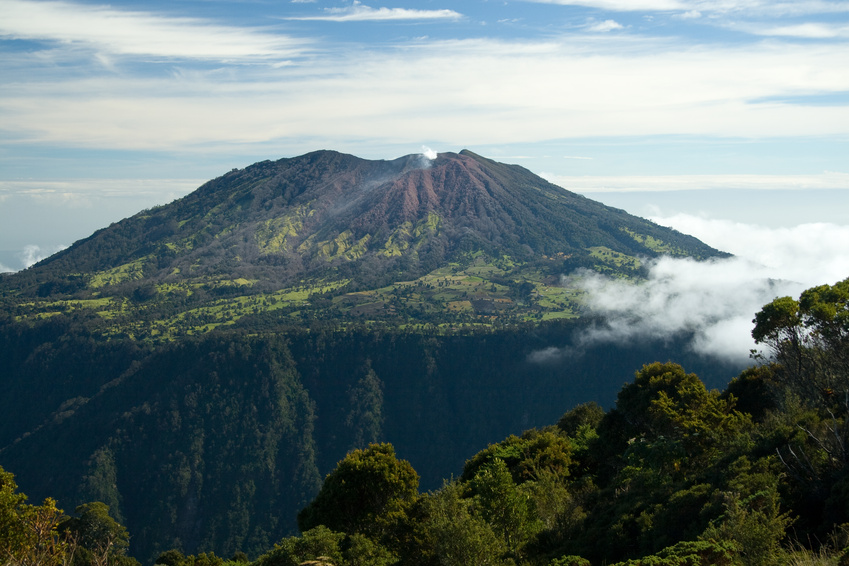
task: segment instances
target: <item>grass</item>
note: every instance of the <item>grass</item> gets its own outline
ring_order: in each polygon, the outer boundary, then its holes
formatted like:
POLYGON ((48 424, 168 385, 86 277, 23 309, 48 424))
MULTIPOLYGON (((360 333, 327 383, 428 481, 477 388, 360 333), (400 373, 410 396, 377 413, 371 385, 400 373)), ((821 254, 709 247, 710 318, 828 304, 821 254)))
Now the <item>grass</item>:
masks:
POLYGON ((92 277, 88 284, 90 288, 96 289, 107 286, 114 285, 127 281, 138 280, 143 278, 143 269, 144 263, 150 259, 150 255, 139 259, 132 262, 121 265, 112 269, 96 273, 92 277))
MULTIPOLYGON (((196 277, 178 282, 158 283, 151 297, 141 302, 129 296, 109 296, 109 283, 137 278, 144 260, 126 264, 92 278, 91 297, 62 300, 32 300, 14 305, 18 320, 35 320, 75 311, 88 311, 98 316, 106 325, 104 332, 107 336, 131 336, 138 340, 161 342, 173 340, 180 336, 200 334, 231 325, 246 317, 275 313, 289 321, 334 320, 339 323, 398 324, 413 328, 422 323, 432 329, 434 324, 446 324, 448 328, 475 328, 522 321, 552 320, 576 317, 580 293, 559 286, 554 278, 534 267, 517 263, 509 257, 491 258, 480 252, 468 254, 455 262, 413 280, 399 281, 381 288, 346 293, 342 290, 350 280, 306 280, 282 289, 259 292, 260 280, 249 278, 196 277)), ((422 229, 434 229, 435 221, 422 229)))
POLYGON ((601 246, 587 248, 592 257, 608 264, 618 267, 623 267, 633 269, 637 269, 641 266, 639 259, 613 250, 609 248, 601 246))
POLYGON ((637 233, 627 228, 620 228, 637 242, 656 252, 676 256, 687 256, 688 254, 682 249, 662 241, 651 236, 637 233))

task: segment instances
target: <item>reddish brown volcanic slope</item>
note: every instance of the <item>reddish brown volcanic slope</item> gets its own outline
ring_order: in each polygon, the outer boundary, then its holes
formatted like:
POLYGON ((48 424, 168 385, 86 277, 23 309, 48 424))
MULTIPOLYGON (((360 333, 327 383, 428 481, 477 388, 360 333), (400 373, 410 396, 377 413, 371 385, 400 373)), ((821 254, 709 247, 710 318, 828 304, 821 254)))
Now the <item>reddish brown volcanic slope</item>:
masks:
POLYGON ((332 277, 331 271, 346 265, 345 277, 357 279, 360 265, 368 264, 368 273, 384 273, 386 278, 421 274, 458 258, 457 254, 477 250, 497 257, 508 256, 522 262, 555 255, 590 261, 588 248, 601 246, 631 256, 654 256, 658 253, 644 244, 659 241, 678 254, 702 258, 720 254, 695 239, 557 187, 521 167, 494 162, 468 151, 440 154, 433 161, 416 154, 389 161, 374 161, 330 151, 320 151, 293 158, 262 162, 212 180, 193 193, 168 205, 140 213, 98 232, 13 279, 21 282, 20 289, 42 286, 56 276, 102 272, 135 262, 143 268, 145 278, 171 281, 199 276, 245 277, 283 284, 313 276, 332 277))

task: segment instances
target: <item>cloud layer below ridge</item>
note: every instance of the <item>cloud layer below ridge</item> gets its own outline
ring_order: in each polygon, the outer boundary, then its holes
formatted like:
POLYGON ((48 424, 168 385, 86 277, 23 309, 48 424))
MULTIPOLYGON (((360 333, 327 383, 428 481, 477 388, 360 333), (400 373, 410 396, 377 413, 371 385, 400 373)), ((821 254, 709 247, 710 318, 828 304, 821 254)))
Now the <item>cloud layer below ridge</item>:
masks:
POLYGON ((776 229, 721 220, 712 220, 682 214, 672 217, 652 219, 657 222, 694 235, 713 246, 734 253, 736 257, 703 262, 665 257, 649 261, 649 279, 637 285, 587 273, 571 282, 580 286, 586 293, 586 304, 591 311, 604 317, 606 321, 583 337, 588 341, 612 341, 667 338, 680 333, 693 333, 691 348, 697 352, 733 361, 744 361, 755 344, 751 338, 752 320, 761 307, 778 296, 797 296, 804 289, 824 283, 832 284, 849 276, 849 252, 844 244, 849 238, 849 227, 823 223, 776 229))

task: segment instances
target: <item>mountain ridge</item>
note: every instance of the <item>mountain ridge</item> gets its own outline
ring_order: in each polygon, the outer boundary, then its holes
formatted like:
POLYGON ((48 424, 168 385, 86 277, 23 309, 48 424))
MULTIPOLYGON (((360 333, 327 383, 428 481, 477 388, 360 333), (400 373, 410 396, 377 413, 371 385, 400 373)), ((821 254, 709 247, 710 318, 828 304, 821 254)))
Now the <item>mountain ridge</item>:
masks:
POLYGON ((438 154, 435 159, 413 154, 390 160, 370 160, 323 149, 292 158, 260 162, 213 179, 185 197, 114 223, 25 271, 0 279, 0 292, 15 302, 19 316, 48 316, 68 309, 93 311, 102 320, 117 321, 108 332, 137 334, 138 321, 166 312, 201 312, 208 324, 192 326, 191 333, 235 320, 220 312, 222 298, 239 299, 233 308, 254 314, 271 310, 295 319, 455 322, 489 324, 496 318, 510 322, 577 315, 581 305, 576 294, 560 285, 561 277, 583 267, 619 277, 643 277, 643 260, 665 254, 702 258, 725 256, 696 239, 560 188, 517 165, 500 164, 469 151, 438 154), (23 297, 37 300, 25 308, 23 297))

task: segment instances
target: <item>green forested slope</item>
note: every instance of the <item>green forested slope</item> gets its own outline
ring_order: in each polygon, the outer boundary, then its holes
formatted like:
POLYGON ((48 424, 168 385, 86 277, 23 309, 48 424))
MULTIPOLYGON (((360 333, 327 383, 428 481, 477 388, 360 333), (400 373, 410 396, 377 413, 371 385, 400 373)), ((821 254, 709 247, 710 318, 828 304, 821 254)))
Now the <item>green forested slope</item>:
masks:
POLYGON ((417 469, 425 489, 437 488, 443 478, 460 472, 465 457, 507 434, 552 422, 568 407, 591 398, 608 405, 635 365, 652 356, 681 359, 720 386, 737 370, 679 354, 685 342, 594 347, 543 365, 528 362, 529 353, 573 341, 586 323, 564 322, 461 334, 404 332, 393 329, 316 327, 309 331, 255 334, 229 331, 151 348, 138 348, 120 341, 97 341, 59 316, 24 332, 18 324, 0 327, 1 338, 30 344, 31 355, 6 358, 4 382, 16 395, 0 396, 5 414, 0 464, 15 473, 22 488, 36 498, 55 496, 69 508, 91 500, 103 501, 132 532, 131 553, 147 563, 164 548, 177 547, 192 553, 212 550, 223 556, 241 549, 255 555, 295 529, 295 514, 317 491, 321 479, 350 450, 374 441, 390 441, 417 469), (87 379, 58 380, 53 387, 49 378, 75 374, 72 352, 84 353, 91 367, 87 379))
MULTIPOLYGON (((208 552, 211 539, 232 537, 232 532, 218 531, 199 545, 208 551, 187 555, 180 524, 171 525, 155 563, 170 566, 306 566, 422 566, 484 564, 511 566, 649 566, 843 566, 849 559, 849 459, 846 448, 849 437, 849 279, 809 289, 797 300, 785 296, 768 304, 755 316, 753 336, 765 349, 763 363, 745 370, 722 391, 708 389, 697 375, 672 362, 643 364, 607 409, 592 401, 573 406, 556 421, 492 443, 473 455, 438 488, 422 489, 417 469, 389 443, 372 443, 343 456, 296 516, 301 535, 283 537, 250 557, 239 551, 208 552)), ((0 553, 23 564, 42 549, 55 566, 71 559, 74 541, 84 541, 74 564, 96 566, 94 556, 106 539, 121 542, 111 554, 110 563, 132 566, 125 554, 126 534, 99 501, 78 506, 73 518, 63 518, 50 499, 39 507, 25 506, 9 473, 0 470, 0 537, 0 553)), ((215 354, 190 348, 165 354, 150 364, 162 371, 193 358, 204 375, 210 360, 221 370, 221 379, 195 379, 182 401, 171 400, 171 420, 183 415, 190 428, 209 418, 214 430, 221 422, 193 394, 203 387, 222 391, 220 406, 237 413, 244 397, 223 385, 248 357, 246 346, 218 342, 215 354)), ((257 444, 256 439, 280 438, 305 390, 295 383, 291 357, 265 350, 272 342, 251 341, 265 367, 256 367, 269 398, 286 399, 289 407, 264 434, 239 438, 241 446, 257 446, 262 468, 273 462, 274 441, 257 444)), ((380 380, 370 363, 351 377, 349 423, 361 423, 359 441, 386 412, 374 410, 380 403, 380 380)), ((167 494, 200 492, 202 457, 195 447, 171 460, 187 471, 170 476, 171 492, 151 491, 154 522, 141 525, 142 537, 154 533, 155 519, 169 514, 167 494)), ((216 505, 238 512, 247 492, 245 478, 252 470, 238 469, 227 489, 213 490, 216 505)), ((119 457, 100 452, 96 476, 104 487, 121 480, 119 457)), ((121 417, 122 422, 155 423, 156 408, 121 417)), ((190 496, 189 519, 199 520, 205 507, 190 496)), ((136 492, 146 491, 145 474, 135 471, 136 492)), ((320 419, 321 407, 301 413, 307 418, 320 419)), ((300 474, 284 471, 288 478, 311 480, 311 473, 300 474)), ((143 454, 136 454, 135 470, 144 469, 143 454)), ((205 432, 198 428, 193 435, 202 446, 205 432)), ((258 404, 279 414, 281 405, 258 404)), ((210 452, 226 457, 239 449, 210 452)), ((421 431, 432 444, 442 441, 421 431)), ((308 443, 294 444, 309 452, 308 443)))
MULTIPOLYGON (((671 566, 842 565, 849 561, 849 459, 846 448, 849 437, 849 279, 805 291, 798 301, 786 296, 772 301, 756 315, 753 335, 765 348, 766 363, 743 371, 724 391, 708 390, 698 376, 673 363, 648 363, 620 390, 614 407, 606 411, 594 403, 581 404, 566 412, 555 425, 532 429, 489 446, 466 461, 462 474, 436 490, 417 493, 418 477, 408 461, 398 459, 391 445, 377 444, 349 453, 326 479, 317 497, 297 516, 302 536, 286 538, 252 563, 258 566, 309 564, 428 565, 496 564, 503 565, 583 566, 598 564, 671 566)), ((197 557, 172 553, 168 563, 180 566, 197 565, 197 557)))

